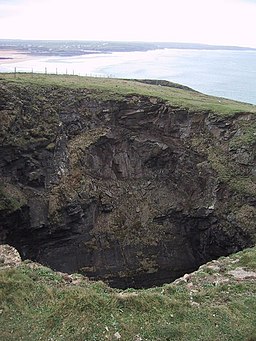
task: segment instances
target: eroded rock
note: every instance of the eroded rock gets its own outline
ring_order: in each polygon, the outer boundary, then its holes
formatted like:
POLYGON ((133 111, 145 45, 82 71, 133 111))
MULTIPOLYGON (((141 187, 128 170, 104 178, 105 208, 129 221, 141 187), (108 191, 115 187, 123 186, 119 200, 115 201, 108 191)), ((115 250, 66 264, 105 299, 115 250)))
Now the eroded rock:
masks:
POLYGON ((13 247, 9 245, 5 244, 4 245, 0 245, 0 267, 11 267, 19 265, 21 262, 21 258, 19 252, 13 247))
MULTIPOLYGON (((81 272, 93 279, 102 279, 117 287, 146 287, 171 281, 185 273, 189 273, 208 260, 237 251, 254 243, 256 234, 254 221, 256 185, 252 176, 255 165, 255 148, 245 144, 244 122, 241 118, 243 113, 228 117, 219 117, 209 112, 198 112, 170 106, 161 99, 132 95, 117 101, 98 99, 85 89, 69 89, 53 87, 34 87, 6 84, 0 86, 0 114, 5 124, 0 127, 0 241, 15 246, 19 251, 23 259, 29 258, 63 272, 81 272), (240 130, 239 137, 233 132, 240 130)), ((254 122, 256 117, 251 116, 250 120, 254 122)))

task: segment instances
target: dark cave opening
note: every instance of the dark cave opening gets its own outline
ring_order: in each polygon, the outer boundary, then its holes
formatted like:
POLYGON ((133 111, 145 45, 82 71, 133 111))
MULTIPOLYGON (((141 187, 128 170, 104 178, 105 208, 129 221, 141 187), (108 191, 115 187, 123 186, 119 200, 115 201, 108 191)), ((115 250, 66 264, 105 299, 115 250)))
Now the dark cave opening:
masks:
MULTIPOLYGON (((84 234, 75 234, 68 230, 58 230, 53 233, 50 232, 48 227, 43 226, 39 229, 28 229, 24 219, 29 217, 27 209, 19 212, 19 216, 14 216, 8 220, 8 226, 11 222, 13 227, 6 232, 5 242, 16 248, 19 252, 23 260, 28 259, 38 262, 56 271, 67 273, 80 273, 92 280, 102 280, 112 287, 122 289, 132 288, 139 289, 160 286, 166 283, 170 283, 187 273, 197 270, 200 265, 222 256, 226 256, 251 245, 249 236, 240 232, 230 238, 219 229, 214 226, 214 233, 194 227, 202 226, 202 219, 194 218, 185 224, 183 240, 177 241, 161 241, 161 243, 150 248, 138 249, 129 247, 122 248, 117 244, 104 248, 101 244, 91 249, 90 242, 90 233, 84 234)), ((178 224, 185 222, 180 219, 178 224)))

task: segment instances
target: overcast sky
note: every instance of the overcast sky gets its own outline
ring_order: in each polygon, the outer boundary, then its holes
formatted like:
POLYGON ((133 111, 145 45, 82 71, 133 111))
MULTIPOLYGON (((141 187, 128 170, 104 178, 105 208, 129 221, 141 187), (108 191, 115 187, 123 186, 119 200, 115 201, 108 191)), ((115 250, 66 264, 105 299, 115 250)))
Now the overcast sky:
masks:
POLYGON ((151 41, 184 42, 246 46, 256 47, 256 0, 68 0, 0 0, 0 38, 39 39, 109 40, 151 41))

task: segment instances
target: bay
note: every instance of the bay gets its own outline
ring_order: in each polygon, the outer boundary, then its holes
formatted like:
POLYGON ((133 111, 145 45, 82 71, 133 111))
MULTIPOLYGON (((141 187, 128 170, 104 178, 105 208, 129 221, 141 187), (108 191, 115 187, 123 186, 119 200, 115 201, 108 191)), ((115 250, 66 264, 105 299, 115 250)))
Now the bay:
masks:
POLYGON ((126 52, 101 53, 67 57, 51 56, 52 57, 43 56, 32 57, 31 55, 28 60, 21 62, 0 64, 0 72, 13 72, 14 68, 19 72, 42 72, 64 74, 73 74, 95 76, 137 79, 163 79, 189 86, 198 91, 211 95, 228 98, 249 103, 256 104, 256 51, 252 50, 244 50, 240 51, 230 50, 157 49, 148 51, 126 52))

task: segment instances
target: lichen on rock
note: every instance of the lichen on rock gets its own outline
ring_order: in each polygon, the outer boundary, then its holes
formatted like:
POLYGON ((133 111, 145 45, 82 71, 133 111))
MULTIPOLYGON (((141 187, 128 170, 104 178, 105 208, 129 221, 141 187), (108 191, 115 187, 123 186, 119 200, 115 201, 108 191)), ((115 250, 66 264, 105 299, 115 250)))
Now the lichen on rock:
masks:
POLYGON ((3 244, 5 245, 0 245, 0 267, 13 267, 19 265, 21 262, 22 261, 18 251, 13 247, 9 246, 11 245, 3 244))
MULTIPOLYGON (((102 279, 114 286, 125 287, 145 287, 171 281, 210 260, 255 244, 256 229, 255 224, 255 142, 250 128, 255 125, 256 117, 253 113, 242 112, 229 115, 219 115, 208 110, 189 109, 172 105, 162 98, 137 94, 119 95, 118 100, 93 89, 33 84, 24 85, 5 81, 0 86, 0 115, 4 123, 1 127, 0 164, 0 241, 15 246, 19 251, 23 259, 29 258, 65 272, 81 272, 94 279, 102 279)), ((179 89, 193 96, 193 91, 179 89)))

